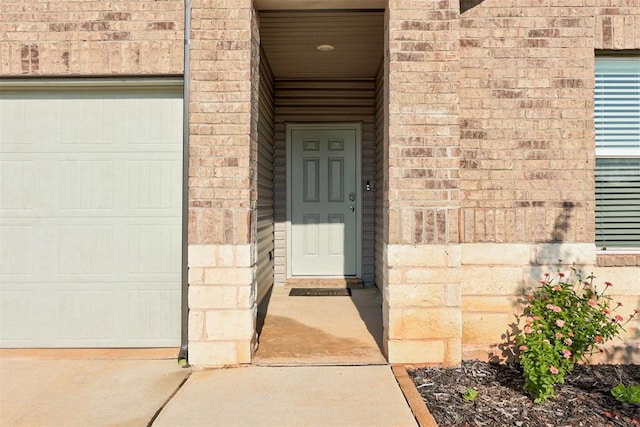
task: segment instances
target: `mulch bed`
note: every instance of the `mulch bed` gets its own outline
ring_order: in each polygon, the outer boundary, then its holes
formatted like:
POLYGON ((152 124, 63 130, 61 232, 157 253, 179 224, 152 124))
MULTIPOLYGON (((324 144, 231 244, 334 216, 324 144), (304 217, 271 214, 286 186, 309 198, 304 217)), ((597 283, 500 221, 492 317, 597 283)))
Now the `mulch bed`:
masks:
POLYGON ((619 403, 610 393, 611 388, 622 382, 626 386, 640 384, 640 365, 578 365, 566 379, 565 384, 556 386, 556 397, 536 405, 522 389, 524 381, 520 367, 513 364, 501 365, 475 361, 464 361, 459 369, 422 368, 408 370, 409 374, 430 411, 440 426, 515 426, 519 427, 548 426, 640 426, 640 406, 619 403), (468 387, 479 391, 473 402, 464 402, 462 397, 468 387))

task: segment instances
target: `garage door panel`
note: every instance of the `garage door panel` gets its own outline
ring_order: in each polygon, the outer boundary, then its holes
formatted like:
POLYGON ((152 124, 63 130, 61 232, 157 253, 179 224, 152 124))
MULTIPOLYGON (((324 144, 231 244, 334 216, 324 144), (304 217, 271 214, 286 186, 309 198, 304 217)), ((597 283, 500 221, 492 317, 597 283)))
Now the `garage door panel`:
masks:
POLYGON ((181 195, 181 181, 182 167, 181 162, 173 160, 146 160, 132 160, 128 162, 128 206, 133 209, 147 208, 158 209, 174 208, 180 205, 181 195))
POLYGON ((180 273, 181 269, 181 229, 180 225, 169 226, 165 224, 134 224, 129 226, 128 267, 129 273, 136 274, 180 273))
POLYGON ((33 246, 34 237, 33 226, 29 225, 0 225, 0 236, 3 236, 0 240, 0 283, 10 279, 12 275, 27 276, 32 275, 33 269, 33 246))
POLYGON ((112 347, 175 346, 180 343, 181 263, 182 102, 179 93, 174 92, 62 91, 0 94, 0 320, 0 345, 4 347, 112 347))

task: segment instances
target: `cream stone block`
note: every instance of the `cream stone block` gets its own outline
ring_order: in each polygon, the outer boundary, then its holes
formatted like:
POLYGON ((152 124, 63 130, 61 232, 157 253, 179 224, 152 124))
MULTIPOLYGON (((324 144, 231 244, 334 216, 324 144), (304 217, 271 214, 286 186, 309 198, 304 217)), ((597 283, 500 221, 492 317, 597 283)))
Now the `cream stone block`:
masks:
POLYGON ((188 337, 189 341, 198 341, 202 339, 204 335, 204 319, 205 317, 203 311, 189 310, 188 329, 188 337))
POLYGON ((217 248, 217 266, 222 267, 235 267, 235 253, 236 245, 219 245, 217 248))
POLYGON ((204 283, 207 285, 252 285, 255 273, 253 268, 207 268, 204 273, 204 283))
POLYGON ((483 344, 487 345, 495 343, 501 342, 503 336, 509 331, 511 331, 509 324, 514 322, 513 314, 504 313, 473 313, 465 312, 463 315, 463 335, 462 340, 463 344, 469 343, 474 344, 483 344))
POLYGON ((237 342, 236 345, 237 363, 243 364, 247 364, 251 363, 254 350, 254 346, 253 342, 248 342, 242 341, 244 342, 237 342))
POLYGON ((412 308, 408 309, 389 309, 389 338, 394 339, 447 339, 460 338, 462 331, 462 314, 459 308, 412 308))
POLYGON ((502 296, 465 296, 462 300, 462 308, 463 312, 487 312, 510 313, 518 313, 520 310, 520 305, 518 302, 518 297, 502 296))
POLYGON ((203 284, 204 282, 204 269, 199 267, 190 267, 188 271, 188 283, 191 285, 196 285, 203 284))
POLYGON ((592 269, 595 277, 594 284, 599 285, 597 289, 602 289, 605 281, 612 283, 612 287, 608 292, 612 294, 632 296, 640 296, 640 267, 597 267, 592 269))
POLYGON ((191 286, 189 289, 189 307, 192 308, 215 309, 235 309, 239 308, 238 293, 238 287, 232 286, 191 286))
POLYGON ((256 301, 256 287, 254 283, 253 285, 249 286, 243 286, 237 287, 237 307, 240 308, 250 309, 255 305, 256 301))
POLYGON ((605 363, 610 364, 640 364, 640 339, 628 339, 622 342, 616 339, 607 343, 603 347, 603 352, 596 352, 586 357, 588 363, 595 364, 605 363))
POLYGON ((452 284, 446 284, 446 305, 453 307, 460 307, 462 303, 462 285, 459 283, 452 284))
POLYGON ((216 245, 188 245, 188 263, 189 267, 211 267, 216 266, 216 245))
POLYGON ((562 265, 592 265, 596 263, 596 246, 592 243, 550 243, 546 244, 539 244, 535 245, 535 264, 540 265, 558 265, 560 260, 562 265))
POLYGON ((460 339, 454 339, 452 340, 447 340, 445 343, 445 358, 443 362, 443 367, 455 367, 459 366, 462 360, 462 343, 460 339))
POLYGON ((436 267, 426 268, 409 268, 404 270, 404 283, 410 284, 433 283, 458 283, 460 280, 460 268, 446 268, 436 267))
POLYGON ((523 267, 488 266, 465 266, 462 267, 461 277, 462 291, 462 295, 511 295, 523 293, 523 267))
POLYGON ((406 364, 410 363, 421 364, 443 364, 446 358, 446 345, 444 341, 438 340, 419 341, 401 340, 390 340, 387 344, 387 355, 389 363, 396 364, 406 364))
POLYGON ((393 308, 404 307, 425 307, 442 306, 446 305, 447 291, 447 286, 443 284, 427 284, 417 285, 396 285, 388 286, 386 290, 387 299, 389 306, 393 308))
POLYGON ((462 264, 467 265, 471 264, 478 265, 529 265, 531 261, 531 245, 527 244, 510 244, 488 243, 470 243, 468 244, 461 244, 462 258, 462 264))
POLYGON ((252 253, 253 249, 252 245, 247 244, 245 245, 236 245, 236 266, 241 267, 249 267, 253 265, 252 257, 252 253))
POLYGON ((387 263, 391 268, 406 267, 449 267, 449 253, 457 251, 457 245, 387 245, 387 263))
POLYGON ((236 365, 241 363, 238 357, 237 343, 233 341, 199 342, 194 342, 190 341, 188 349, 188 360, 190 365, 195 366, 215 366, 236 365))
POLYGON ((219 311, 207 311, 205 317, 205 330, 207 340, 214 340, 218 341, 231 340, 244 340, 250 342, 255 334, 255 314, 254 310, 221 310, 219 311))

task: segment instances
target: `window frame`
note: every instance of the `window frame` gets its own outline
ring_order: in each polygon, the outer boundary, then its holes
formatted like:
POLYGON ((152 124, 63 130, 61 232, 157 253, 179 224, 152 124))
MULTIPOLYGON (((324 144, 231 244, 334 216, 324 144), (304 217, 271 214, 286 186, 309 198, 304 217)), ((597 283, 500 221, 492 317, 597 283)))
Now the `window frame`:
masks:
MULTIPOLYGON (((597 76, 596 65, 599 59, 621 59, 626 58, 634 60, 640 64, 640 51, 622 51, 618 53, 609 51, 596 52, 594 67, 594 130, 595 160, 600 159, 617 159, 640 158, 640 145, 636 148, 614 148, 598 147, 595 134, 596 128, 596 110, 595 101, 596 89, 595 80, 597 76)), ((629 254, 640 253, 640 246, 614 246, 608 247, 600 244, 596 241, 596 246, 597 254, 609 254, 613 255, 620 254, 629 254)), ((597 206, 597 202, 598 196, 596 192, 594 200, 597 206)), ((596 172, 596 162, 594 162, 594 175, 596 172)), ((597 231, 598 227, 597 220, 595 226, 597 231)), ((596 207, 594 204, 594 214, 596 207)))

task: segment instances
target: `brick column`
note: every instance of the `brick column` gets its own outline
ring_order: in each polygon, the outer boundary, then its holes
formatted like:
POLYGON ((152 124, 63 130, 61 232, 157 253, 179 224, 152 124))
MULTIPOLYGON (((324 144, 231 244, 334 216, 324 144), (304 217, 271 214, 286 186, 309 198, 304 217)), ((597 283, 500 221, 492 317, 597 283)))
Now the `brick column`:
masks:
POLYGON ((195 0, 193 4, 191 55, 189 210, 189 362, 194 365, 221 365, 250 363, 256 340, 256 265, 255 211, 256 207, 256 114, 255 110, 258 81, 257 65, 259 61, 256 17, 251 1, 195 0))
POLYGON ((459 85, 459 1, 427 1, 393 0, 389 2, 386 72, 386 91, 388 98, 387 142, 389 163, 386 268, 384 283, 385 339, 389 361, 393 363, 414 362, 454 365, 461 361, 461 330, 460 250, 458 242, 459 178, 459 155, 458 93, 459 85))

